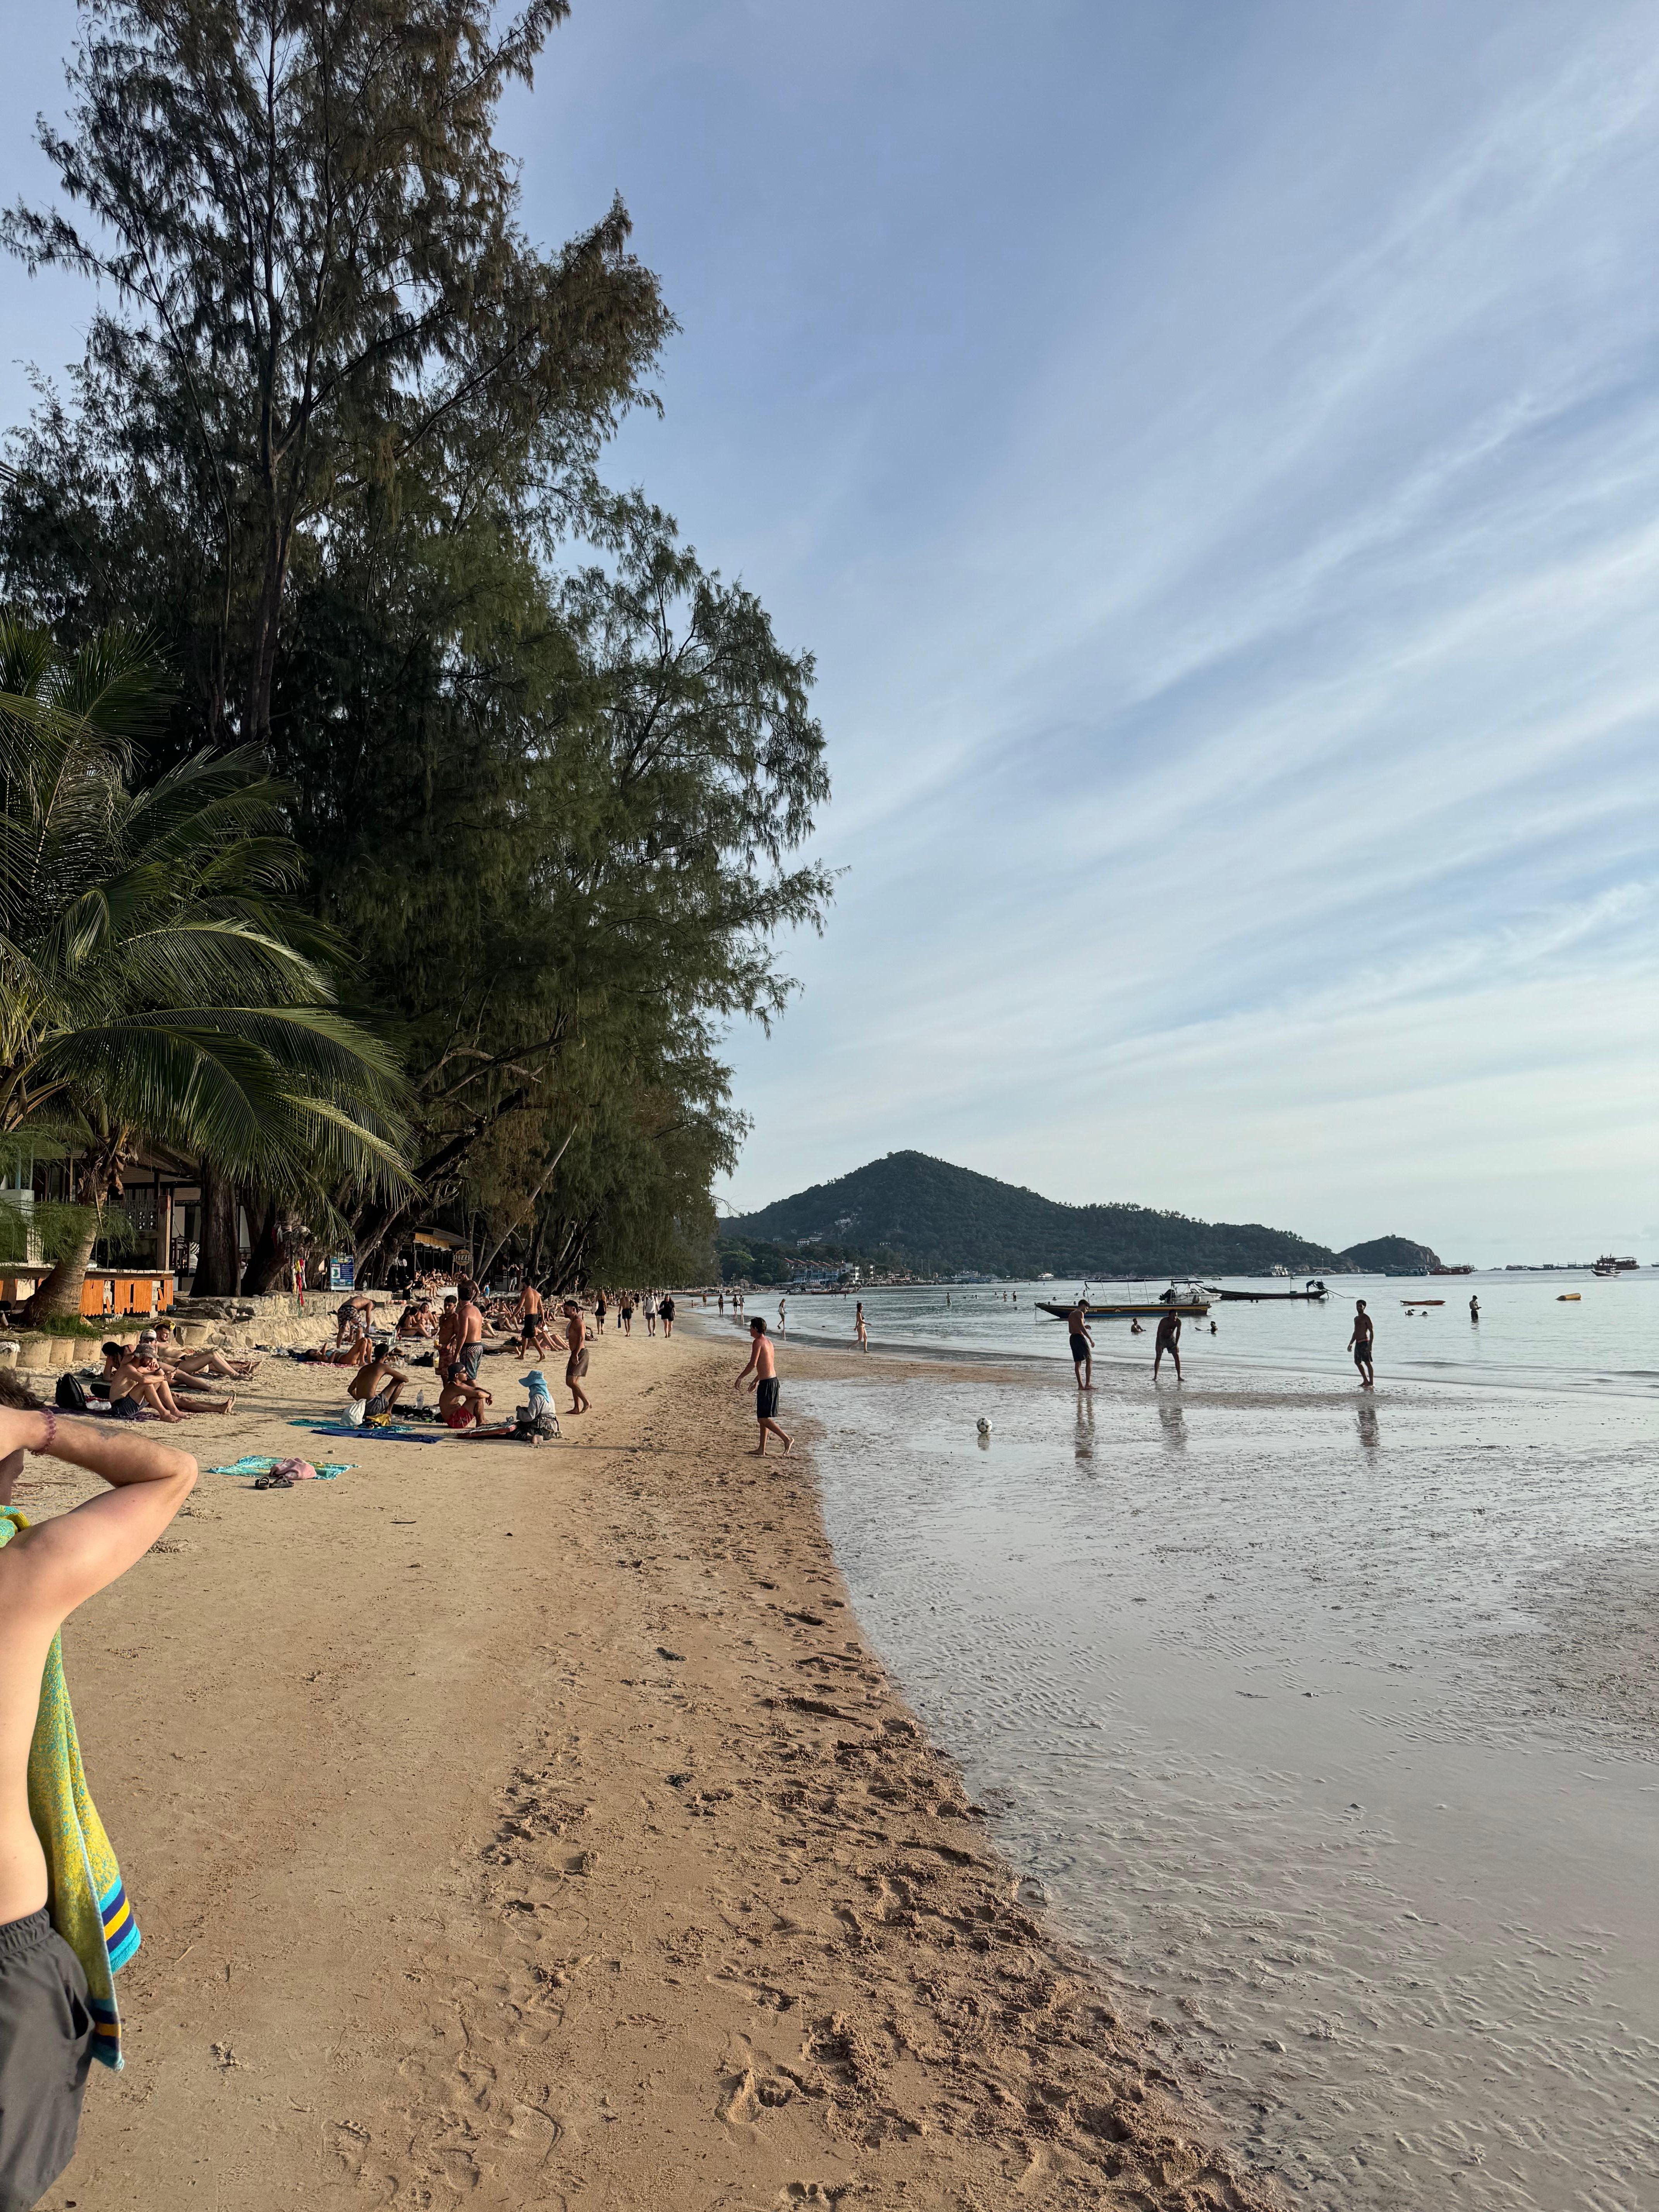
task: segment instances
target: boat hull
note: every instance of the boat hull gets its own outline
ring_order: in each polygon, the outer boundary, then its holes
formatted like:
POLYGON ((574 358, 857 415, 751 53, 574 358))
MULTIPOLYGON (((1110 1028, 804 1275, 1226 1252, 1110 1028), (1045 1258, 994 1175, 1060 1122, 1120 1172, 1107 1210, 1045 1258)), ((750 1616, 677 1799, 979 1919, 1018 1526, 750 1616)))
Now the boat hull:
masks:
POLYGON ((1283 1292, 1259 1292, 1234 1291, 1223 1288, 1218 1294, 1223 1302, 1245 1302, 1255 1303, 1297 1301, 1320 1303, 1328 1298, 1328 1291, 1296 1291, 1283 1292))
MULTIPOLYGON (((1135 1303, 1088 1304, 1085 1308, 1085 1318, 1091 1321, 1107 1318, 1159 1317, 1171 1313, 1188 1317, 1202 1317, 1209 1312, 1209 1302, 1161 1302, 1135 1303)), ((1040 1302, 1038 1310, 1064 1322, 1075 1308, 1040 1302)))

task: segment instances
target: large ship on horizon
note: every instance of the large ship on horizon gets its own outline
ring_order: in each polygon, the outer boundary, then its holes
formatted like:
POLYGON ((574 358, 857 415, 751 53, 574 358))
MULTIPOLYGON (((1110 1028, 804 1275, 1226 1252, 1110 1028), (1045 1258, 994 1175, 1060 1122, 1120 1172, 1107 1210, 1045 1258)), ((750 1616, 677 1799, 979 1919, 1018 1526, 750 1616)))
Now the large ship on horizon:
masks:
POLYGON ((1638 1269, 1641 1263, 1632 1256, 1617 1257, 1605 1254, 1595 1261, 1593 1272, 1599 1278, 1607 1278, 1628 1271, 1638 1269))

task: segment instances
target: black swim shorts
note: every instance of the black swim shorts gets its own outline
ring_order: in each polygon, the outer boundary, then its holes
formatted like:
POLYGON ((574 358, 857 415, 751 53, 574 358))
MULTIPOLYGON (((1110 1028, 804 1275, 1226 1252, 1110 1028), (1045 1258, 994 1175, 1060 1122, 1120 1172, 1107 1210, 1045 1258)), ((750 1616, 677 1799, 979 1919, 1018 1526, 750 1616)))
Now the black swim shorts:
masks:
POLYGON ((53 1930, 46 1909, 0 1926, 0 2212, 22 2212, 45 2195, 73 2156, 92 2048, 93 2027, 84 1972, 68 1945, 53 1930))
POLYGON ((1069 1338, 1071 1352, 1074 1362, 1083 1362, 1090 1358, 1091 1347, 1085 1336, 1073 1333, 1069 1338))
POLYGON ((762 1378, 757 1384, 756 1396, 757 1419, 763 1421, 775 1418, 779 1400, 779 1382, 776 1376, 762 1378))
POLYGON ((1370 1340, 1356 1340, 1353 1351, 1354 1362, 1358 1367, 1370 1363, 1372 1348, 1370 1340))

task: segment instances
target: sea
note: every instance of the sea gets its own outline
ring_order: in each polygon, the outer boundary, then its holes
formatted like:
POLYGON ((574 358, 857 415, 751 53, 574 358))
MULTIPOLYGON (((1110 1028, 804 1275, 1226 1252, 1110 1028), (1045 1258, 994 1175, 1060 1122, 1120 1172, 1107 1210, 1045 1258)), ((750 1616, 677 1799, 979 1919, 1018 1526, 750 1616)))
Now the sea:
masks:
MULTIPOLYGON (((1478 2212, 1659 2211, 1659 1270, 1605 1281, 1565 1273, 1334 1280, 1328 1304, 1219 1304, 1182 1332, 1183 1381, 1152 1378, 1152 1335, 1097 1322, 1094 1393, 1076 1391, 1063 1326, 1035 1310, 1075 1283, 866 1291, 872 1357, 849 1379, 790 1376, 789 1346, 851 1346, 853 1300, 792 1295, 781 1352, 785 1413, 809 1421, 829 1528, 866 1632, 933 1734, 956 1758, 1030 1899, 1104 1965, 1176 2071, 1297 2203, 1351 2212, 1460 2205, 1478 2212), (1376 1389, 1361 1393, 1346 1344, 1359 1296, 1376 1318, 1376 1389)), ((749 1298, 776 1326, 777 1292, 749 1298)))

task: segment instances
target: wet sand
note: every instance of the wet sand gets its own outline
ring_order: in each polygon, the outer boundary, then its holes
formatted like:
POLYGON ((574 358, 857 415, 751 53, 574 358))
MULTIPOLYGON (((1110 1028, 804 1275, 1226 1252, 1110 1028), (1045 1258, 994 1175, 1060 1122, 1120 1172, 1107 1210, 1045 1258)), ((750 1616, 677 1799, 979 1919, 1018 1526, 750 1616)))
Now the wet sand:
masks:
POLYGON ((1070 1932, 1105 1963, 1131 2016, 1298 2201, 1334 2212, 1400 2212, 1456 2202, 1476 2212, 1644 2212, 1659 2202, 1659 1928, 1650 1903, 1656 1788, 1651 1595, 1659 1583, 1659 1500, 1652 1489, 1651 1410, 1638 1399, 1380 1381, 1375 1396, 1325 1378, 1243 1375, 1206 1358, 1200 1339, 1182 1384, 1098 1367, 1092 1400, 1033 1371, 924 1372, 899 1384, 874 1357, 849 1382, 802 1379, 796 1399, 817 1416, 825 1517, 866 1632, 993 1818, 994 1837, 1070 1932))
MULTIPOLYGON (((1097 1972, 1050 1931, 862 1638, 823 1531, 810 1460, 747 1457, 755 1423, 728 1386, 742 1353, 684 1334, 670 1343, 605 1334, 592 1362, 595 1413, 550 1448, 319 1438, 286 1424, 342 1396, 339 1377, 271 1359, 228 1417, 194 1420, 185 1435, 204 1464, 259 1450, 357 1460, 341 1480, 272 1493, 207 1472, 169 1536, 66 1631, 66 1662, 93 1787, 116 1844, 145 1942, 120 1983, 131 2053, 125 2075, 94 2080, 77 2160, 45 2205, 258 2212, 279 2207, 766 2208, 793 2205, 1262 2207, 1276 2200, 1229 2158, 1097 1972)), ((87 1486, 72 1471, 32 1462, 25 1510, 61 1510, 87 1486)), ((785 1395, 807 1365, 831 1379, 851 1362, 787 1356, 785 1395)), ((483 1376, 510 1404, 516 1369, 500 1358, 483 1376)))

